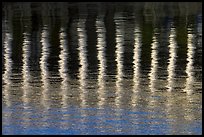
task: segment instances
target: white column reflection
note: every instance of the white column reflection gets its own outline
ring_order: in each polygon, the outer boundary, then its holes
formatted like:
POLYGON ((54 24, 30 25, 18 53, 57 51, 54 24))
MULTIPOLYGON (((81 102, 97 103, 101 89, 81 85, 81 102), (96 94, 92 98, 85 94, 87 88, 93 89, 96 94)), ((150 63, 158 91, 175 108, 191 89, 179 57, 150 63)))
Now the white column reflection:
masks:
POLYGON ((23 35, 23 47, 22 49, 23 53, 22 57, 23 56, 22 62, 23 62, 22 70, 23 78, 23 95, 22 100, 23 98, 23 104, 24 102, 26 106, 27 105, 29 100, 29 92, 31 92, 31 88, 29 83, 31 78, 30 69, 29 63, 30 59, 30 54, 31 42, 29 36, 30 38, 30 34, 26 32, 24 32, 23 35))
POLYGON ((68 55, 67 40, 66 41, 67 35, 65 31, 65 28, 61 28, 59 33, 60 41, 60 47, 61 49, 59 57, 60 58, 59 63, 59 69, 60 77, 62 78, 61 87, 62 100, 62 104, 63 108, 67 107, 67 99, 68 95, 67 93, 69 76, 68 73, 68 69, 67 65, 68 61, 68 55))
POLYGON ((86 87, 87 87, 87 74, 88 68, 87 49, 87 39, 86 24, 88 12, 87 5, 86 3, 81 3, 79 8, 78 6, 79 17, 77 21, 77 32, 78 48, 77 48, 79 56, 79 66, 80 64, 78 79, 79 77, 79 100, 77 101, 81 101, 80 104, 80 116, 82 116, 82 118, 77 122, 81 125, 80 128, 82 134, 86 134, 87 125, 86 124, 87 115, 88 115, 85 109, 83 108, 87 107, 87 97, 88 91, 86 87))
POLYGON ((88 65, 87 56, 87 48, 86 50, 87 44, 87 37, 86 33, 85 26, 86 19, 79 19, 79 21, 77 25, 79 26, 77 26, 78 38, 79 36, 78 41, 79 48, 78 46, 79 56, 79 62, 81 66, 80 65, 79 72, 79 76, 80 88, 80 92, 81 106, 84 107, 85 107, 86 103, 86 98, 87 90, 86 92, 87 80, 87 69, 88 65))
POLYGON ((41 36, 41 40, 42 48, 40 62, 41 75, 42 85, 43 83, 42 88, 43 88, 42 95, 42 102, 43 106, 47 109, 49 109, 49 105, 48 101, 49 99, 48 94, 50 83, 48 78, 49 78, 48 64, 47 60, 48 62, 49 51, 50 53, 49 47, 50 47, 49 43, 48 38, 49 35, 47 26, 45 25, 42 30, 41 36))
POLYGON ((176 66, 177 50, 176 35, 176 33, 175 28, 171 27, 170 31, 169 42, 169 57, 168 61, 167 74, 168 72, 167 81, 168 82, 167 87, 168 89, 167 90, 171 92, 172 91, 173 91, 175 84, 175 74, 176 76, 175 71, 176 66))
POLYGON ((134 32, 134 46, 133 55, 134 53, 133 58, 133 74, 134 72, 133 77, 133 88, 132 103, 133 106, 136 106, 137 102, 137 97, 136 93, 138 93, 140 89, 139 84, 140 86, 140 69, 141 63, 140 65, 141 57, 141 33, 140 28, 136 25, 134 32))
POLYGON ((122 19, 122 15, 118 13, 117 12, 114 18, 114 19, 116 26, 116 60, 115 58, 117 68, 116 83, 116 94, 115 103, 117 107, 121 107, 120 106, 122 102, 121 103, 122 91, 123 93, 122 88, 122 82, 124 74, 123 69, 124 69, 123 66, 123 62, 124 46, 124 20, 122 19))
MULTIPOLYGON (((156 29, 155 27, 152 41, 151 54, 151 69, 149 75, 150 82, 149 85, 150 91, 151 91, 148 97, 149 98, 148 101, 148 109, 150 112, 154 112, 156 107, 158 106, 157 104, 158 102, 156 98, 155 100, 155 96, 157 93, 155 92, 157 89, 156 85, 158 72, 158 44, 157 31, 157 27, 156 29)), ((154 115, 150 115, 149 114, 148 119, 154 119, 155 117, 154 115)), ((151 128, 151 124, 150 127, 148 128, 151 128)))
POLYGON ((194 63, 194 57, 196 46, 194 43, 195 43, 194 40, 195 40, 195 36, 192 31, 191 28, 188 28, 187 43, 187 63, 188 61, 186 68, 187 77, 184 91, 188 94, 192 94, 193 90, 194 81, 195 81, 194 75, 195 75, 193 63, 194 63))
POLYGON ((98 52, 98 53, 97 57, 99 62, 98 66, 99 70, 98 79, 98 88, 99 86, 98 93, 98 99, 99 97, 98 106, 100 107, 104 105, 105 101, 105 76, 106 66, 105 51, 106 43, 106 39, 105 35, 106 31, 103 18, 105 17, 103 16, 98 16, 98 18, 96 20, 96 24, 97 40, 97 46, 96 44, 98 52))
POLYGON ((5 100, 6 105, 9 106, 11 105, 10 98, 10 93, 9 91, 12 84, 11 78, 12 76, 12 66, 13 62, 11 58, 12 54, 12 45, 11 45, 13 37, 12 38, 12 33, 10 31, 6 30, 3 31, 7 31, 4 34, 3 49, 4 47, 4 65, 5 69, 2 76, 3 82, 4 83, 3 88, 3 97, 5 100))
POLYGON ((156 86, 155 88, 156 84, 157 77, 158 65, 158 60, 157 55, 158 57, 157 53, 158 55, 158 42, 156 36, 156 28, 155 28, 153 36, 153 41, 151 49, 151 69, 149 75, 150 82, 149 87, 151 91, 151 92, 155 92, 156 90, 156 86))

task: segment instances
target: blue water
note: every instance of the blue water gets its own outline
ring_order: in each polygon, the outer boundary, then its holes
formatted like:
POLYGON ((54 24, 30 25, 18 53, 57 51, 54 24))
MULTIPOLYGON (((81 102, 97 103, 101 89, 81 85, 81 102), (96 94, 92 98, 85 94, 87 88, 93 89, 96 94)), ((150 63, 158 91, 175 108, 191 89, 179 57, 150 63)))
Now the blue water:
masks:
POLYGON ((165 112, 159 112, 155 110, 151 112, 135 110, 126 109, 104 108, 99 109, 95 108, 80 108, 72 107, 61 109, 58 108, 46 110, 31 108, 22 107, 22 105, 16 105, 15 107, 7 108, 3 108, 3 134, 9 134, 28 135, 26 134, 35 135, 58 135, 56 134, 65 135, 79 135, 83 134, 96 135, 117 135, 133 135, 131 134, 140 135, 145 135, 150 134, 159 135, 166 134, 164 135, 175 134, 197 134, 202 133, 202 128, 200 125, 203 123, 199 120, 195 120, 191 122, 185 123, 177 123, 176 125, 173 123, 177 122, 175 118, 168 118, 165 112), (9 117, 5 118, 4 113, 11 116, 13 118, 9 117), (174 126, 175 126, 181 129, 176 129, 174 126), (21 110, 20 112, 15 110, 21 110))

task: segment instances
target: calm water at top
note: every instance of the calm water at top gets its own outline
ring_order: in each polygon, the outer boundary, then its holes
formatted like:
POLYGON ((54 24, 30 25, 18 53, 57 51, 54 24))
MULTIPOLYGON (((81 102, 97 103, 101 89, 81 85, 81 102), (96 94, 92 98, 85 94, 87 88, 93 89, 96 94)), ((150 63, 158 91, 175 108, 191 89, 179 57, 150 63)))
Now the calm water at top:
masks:
POLYGON ((2 109, 2 134, 8 134, 122 134, 202 134, 202 7, 201 3, 39 3, 3 3, 2 14, 2 109))

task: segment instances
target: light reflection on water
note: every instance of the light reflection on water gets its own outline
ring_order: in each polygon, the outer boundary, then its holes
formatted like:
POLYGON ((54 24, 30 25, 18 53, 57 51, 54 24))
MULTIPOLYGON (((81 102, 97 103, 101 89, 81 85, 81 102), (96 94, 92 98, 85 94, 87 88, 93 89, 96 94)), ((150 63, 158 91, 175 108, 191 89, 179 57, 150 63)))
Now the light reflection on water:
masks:
POLYGON ((116 78, 116 83, 115 104, 118 107, 120 107, 121 103, 122 93, 124 89, 123 88, 123 84, 122 86, 124 75, 124 69, 123 65, 124 61, 123 57, 124 51, 124 23, 125 19, 121 14, 123 13, 116 13, 114 19, 116 26, 116 52, 115 50, 116 56, 115 60, 116 62, 116 67, 117 71, 116 78))
POLYGON ((23 77, 23 81, 22 85, 24 86, 22 86, 23 92, 23 96, 22 98, 24 103, 27 104, 28 102, 29 96, 29 92, 31 92, 30 88, 31 88, 30 84, 29 83, 31 80, 30 68, 29 64, 30 54, 30 45, 29 34, 25 32, 24 34, 23 32, 24 37, 23 46, 23 66, 22 71, 23 77))
POLYGON ((158 48, 159 48, 157 39, 156 32, 157 28, 155 28, 153 36, 152 40, 153 39, 151 47, 151 69, 149 75, 150 83, 149 85, 151 92, 155 92, 156 90, 156 86, 155 88, 156 84, 157 77, 158 65, 158 58, 157 60, 158 56, 157 58, 158 54, 157 56, 158 48))
POLYGON ((151 8, 150 4, 145 4, 139 3, 135 5, 117 5, 89 4, 83 3, 70 6, 66 3, 62 4, 49 3, 40 5, 27 3, 21 6, 15 5, 14 11, 20 13, 18 14, 10 13, 11 5, 4 6, 4 12, 2 37, 3 43, 2 47, 3 59, 2 69, 3 103, 3 117, 2 122, 3 130, 3 134, 201 134, 202 130, 202 107, 201 103, 202 95, 202 82, 201 78, 202 67, 200 61, 202 57, 202 38, 202 33, 200 29, 202 26, 202 21, 198 19, 203 14, 184 11, 178 16, 173 12, 169 15, 170 20, 165 20, 168 16, 164 13, 157 16, 153 11, 162 10, 151 8), (189 25, 180 25, 176 17, 184 17, 189 16, 183 22, 189 25), (117 64, 112 69, 116 69, 115 73, 107 65, 117 64), (19 32, 15 23, 21 22, 20 30, 19 32), (134 9, 136 7, 141 7, 142 13, 134 9), (22 14, 22 23, 19 18, 18 15, 22 14), (177 64, 182 60, 187 60, 182 64, 177 64), (97 70, 94 69, 93 65, 97 66, 97 70), (94 65, 92 60, 97 60, 94 65), (115 32, 110 31, 113 27, 115 32), (187 34, 180 32, 184 30, 187 34), (91 77, 92 73, 97 74, 91 77), (177 26, 182 26, 182 30, 177 26), (145 53, 146 57, 141 55, 145 53), (34 19, 38 18, 39 22, 34 19), (93 38, 95 33, 96 39, 93 38), (35 49, 38 44, 37 51, 35 49), (39 10, 41 8, 46 10, 39 10), (56 8, 59 10, 52 10, 56 8))
POLYGON ((42 90, 42 99, 41 99, 43 106, 47 109, 49 109, 49 102, 48 104, 50 97, 49 99, 49 95, 48 91, 49 93, 50 83, 49 78, 50 76, 48 68, 48 64, 47 62, 49 55, 49 50, 50 46, 48 40, 48 31, 46 26, 44 26, 41 34, 41 41, 42 49, 40 61, 39 63, 40 63, 41 74, 42 90))
POLYGON ((170 92, 174 90, 173 86, 175 85, 175 80, 174 82, 175 78, 176 60, 177 56, 176 52, 177 50, 177 46, 175 38, 176 36, 175 28, 171 27, 169 38, 169 63, 167 68, 168 74, 168 80, 167 78, 168 83, 167 87, 170 92))
POLYGON ((106 31, 105 29, 104 22, 103 17, 104 19, 104 14, 100 15, 99 14, 96 20, 96 27, 97 37, 98 35, 97 40, 97 46, 96 44, 98 52, 98 53, 97 57, 99 62, 98 67, 99 70, 98 75, 98 104, 99 108, 103 107, 103 106, 105 102, 105 81, 106 69, 105 50, 106 46, 105 35, 106 31))
POLYGON ((69 88, 69 87, 68 83, 70 79, 68 73, 67 75, 68 69, 67 65, 68 53, 69 55, 67 47, 67 41, 66 39, 67 35, 65 31, 65 28, 61 28, 59 34, 60 32, 59 36, 60 40, 60 47, 61 49, 59 57, 60 58, 59 63, 59 70, 60 76, 62 79, 61 83, 61 87, 60 91, 61 89, 62 103, 62 107, 65 108, 67 108, 65 107, 69 104, 67 104, 68 95, 67 91, 69 88))
MULTIPOLYGON (((11 58, 12 48, 11 44, 12 40, 12 37, 11 32, 8 31, 8 33, 5 29, 4 36, 4 41, 3 45, 4 53, 4 64, 6 69, 5 70, 2 77, 3 81, 5 84, 4 83, 5 92, 3 92, 3 96, 6 100, 6 105, 10 106, 11 105, 10 102, 10 93, 9 93, 11 85, 12 85, 11 77, 12 69, 12 65, 13 63, 11 58)), ((7 24, 6 22, 5 20, 5 24, 7 24)))
POLYGON ((186 85, 184 90, 185 90, 187 94, 192 94, 193 90, 194 80, 194 75, 195 75, 193 71, 194 67, 192 66, 194 66, 193 62, 194 64, 193 60, 194 56, 194 51, 196 47, 192 44, 195 42, 193 42, 195 38, 193 37, 195 37, 194 34, 191 34, 190 29, 191 28, 188 28, 189 34, 188 32, 187 39, 187 60, 188 62, 186 66, 186 70, 187 76, 186 82, 185 86, 186 85))
POLYGON ((87 69, 88 65, 87 62, 88 64, 87 57, 87 52, 86 47, 87 47, 86 43, 87 39, 85 33, 86 33, 85 30, 85 25, 86 19, 79 19, 77 31, 78 31, 79 41, 79 45, 78 43, 79 47, 78 48, 79 52, 79 56, 80 66, 81 64, 79 71, 79 78, 80 88, 81 92, 80 90, 81 107, 83 108, 86 103, 86 95, 88 91, 87 89, 86 91, 87 83, 86 81, 87 77, 87 69))

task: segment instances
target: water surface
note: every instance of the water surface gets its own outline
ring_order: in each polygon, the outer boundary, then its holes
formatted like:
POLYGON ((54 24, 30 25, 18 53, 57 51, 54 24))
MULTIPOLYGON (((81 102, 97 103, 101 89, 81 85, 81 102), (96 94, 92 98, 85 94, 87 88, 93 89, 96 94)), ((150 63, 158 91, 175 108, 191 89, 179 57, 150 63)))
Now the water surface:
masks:
POLYGON ((74 134, 123 134, 150 135, 163 134, 169 135, 176 134, 202 134, 202 7, 201 3, 85 3, 37 3, 3 3, 2 30, 2 125, 2 134, 74 134))

